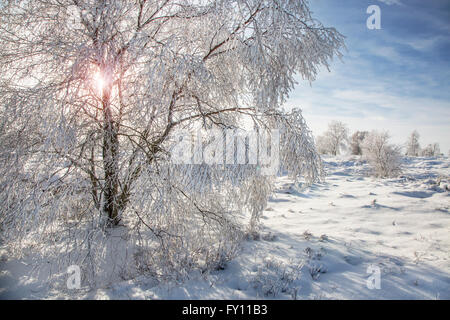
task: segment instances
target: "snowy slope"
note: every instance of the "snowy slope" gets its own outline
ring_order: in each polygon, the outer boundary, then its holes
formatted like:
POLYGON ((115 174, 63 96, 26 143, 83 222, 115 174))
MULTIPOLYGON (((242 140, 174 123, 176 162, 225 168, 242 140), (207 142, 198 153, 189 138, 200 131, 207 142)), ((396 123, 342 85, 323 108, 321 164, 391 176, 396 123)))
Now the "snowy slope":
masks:
POLYGON ((172 283, 158 284, 149 279, 142 278, 116 283, 106 288, 93 291, 50 291, 42 284, 27 276, 30 266, 24 265, 24 261, 10 261, 3 255, 0 278, 0 298, 77 298, 100 299, 252 299, 259 298, 282 299, 450 299, 450 198, 446 185, 450 186, 450 159, 428 158, 405 159, 403 176, 393 179, 377 179, 369 177, 367 165, 356 158, 324 158, 327 175, 326 182, 299 191, 286 177, 279 177, 276 190, 262 219, 264 226, 261 239, 245 241, 239 256, 223 270, 204 275, 192 275, 191 280, 181 284, 172 283), (373 270, 380 270, 380 289, 368 289, 367 280, 374 276, 373 270))

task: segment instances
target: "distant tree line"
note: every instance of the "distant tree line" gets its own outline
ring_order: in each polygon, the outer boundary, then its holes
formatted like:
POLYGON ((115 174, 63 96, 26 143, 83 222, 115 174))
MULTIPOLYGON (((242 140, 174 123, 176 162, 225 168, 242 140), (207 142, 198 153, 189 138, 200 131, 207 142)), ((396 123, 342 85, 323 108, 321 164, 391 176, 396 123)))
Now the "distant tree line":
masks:
MULTIPOLYGON (((350 137, 347 125, 340 121, 333 121, 329 123, 328 128, 324 133, 316 138, 316 145, 319 153, 336 156, 344 152, 356 155, 363 156, 371 165, 376 176, 385 177, 394 176, 400 172, 400 167, 402 153, 401 150, 403 147, 389 143, 390 136, 388 132, 384 131, 356 131, 350 137)), ((421 148, 419 141, 420 135, 415 129, 408 138, 405 146, 406 150, 405 155, 409 157, 416 157, 420 156, 427 157, 432 157, 441 156, 440 148, 438 143, 428 144, 425 148, 421 148)))

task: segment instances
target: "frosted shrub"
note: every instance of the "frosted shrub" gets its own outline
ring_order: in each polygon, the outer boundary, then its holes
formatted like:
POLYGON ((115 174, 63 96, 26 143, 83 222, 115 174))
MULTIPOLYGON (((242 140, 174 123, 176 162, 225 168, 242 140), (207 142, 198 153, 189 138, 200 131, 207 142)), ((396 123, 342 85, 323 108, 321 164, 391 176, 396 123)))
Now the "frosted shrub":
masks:
POLYGON ((331 153, 330 150, 330 144, 327 137, 323 135, 319 136, 317 136, 315 140, 316 140, 316 144, 317 150, 319 153, 319 154, 326 155, 331 153))
POLYGON ((438 143, 433 143, 435 144, 430 144, 422 150, 421 151, 421 156, 428 157, 437 157, 441 155, 440 148, 438 143))
POLYGON ((303 268, 304 264, 303 262, 291 262, 287 264, 275 259, 269 258, 265 258, 263 264, 263 265, 259 267, 257 273, 251 278, 250 283, 253 287, 256 290, 263 296, 267 297, 268 296, 275 297, 282 293, 291 295, 293 297, 297 297, 298 285, 295 284, 300 280, 302 268, 303 268))
POLYGON ((384 178, 387 177, 392 177, 398 175, 401 171, 401 155, 399 147, 391 144, 389 144, 389 134, 386 132, 381 132, 373 131, 364 139, 363 146, 363 154, 371 167, 373 175, 384 178))

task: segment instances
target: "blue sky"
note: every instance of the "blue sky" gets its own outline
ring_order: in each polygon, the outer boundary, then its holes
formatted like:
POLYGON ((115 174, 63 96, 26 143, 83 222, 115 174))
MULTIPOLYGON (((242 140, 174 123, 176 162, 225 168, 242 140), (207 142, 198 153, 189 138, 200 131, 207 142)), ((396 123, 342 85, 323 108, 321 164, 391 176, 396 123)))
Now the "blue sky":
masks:
POLYGON ((388 130, 391 134, 393 143, 404 144, 409 134, 415 129, 419 130, 421 146, 438 141, 442 153, 447 154, 450 148, 450 0, 310 0, 310 5, 315 17, 326 26, 333 26, 345 36, 347 49, 344 53, 343 61, 337 60, 332 63, 330 73, 324 68, 312 84, 299 79, 299 84, 288 99, 286 106, 301 108, 308 124, 316 136, 327 129, 328 122, 332 120, 340 120, 348 124, 350 130, 388 130), (366 20, 370 15, 366 13, 368 6, 376 4, 381 8, 381 30, 369 30, 366 25, 366 20))

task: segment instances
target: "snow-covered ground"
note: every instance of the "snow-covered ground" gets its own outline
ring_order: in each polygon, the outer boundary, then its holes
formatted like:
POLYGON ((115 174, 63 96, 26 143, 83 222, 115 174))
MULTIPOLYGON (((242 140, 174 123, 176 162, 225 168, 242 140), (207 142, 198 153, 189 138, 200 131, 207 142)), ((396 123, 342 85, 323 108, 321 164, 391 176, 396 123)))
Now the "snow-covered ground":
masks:
POLYGON ((261 239, 245 241, 238 257, 229 263, 225 269, 205 275, 192 275, 191 279, 181 284, 157 284, 149 279, 141 278, 117 283, 107 288, 90 291, 53 292, 28 275, 32 266, 23 261, 13 261, 3 254, 0 270, 0 299, 11 298, 69 298, 114 299, 251 299, 259 298, 288 299, 450 299, 450 197, 446 185, 450 186, 450 160, 446 158, 427 158, 405 159, 403 176, 393 179, 376 179, 368 176, 368 166, 357 158, 324 158, 327 175, 326 183, 316 184, 299 192, 287 178, 279 178, 275 194, 271 199, 262 219, 264 226, 261 239), (368 287, 367 283, 376 284, 377 271, 380 272, 380 289, 368 287))

